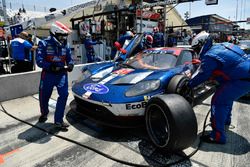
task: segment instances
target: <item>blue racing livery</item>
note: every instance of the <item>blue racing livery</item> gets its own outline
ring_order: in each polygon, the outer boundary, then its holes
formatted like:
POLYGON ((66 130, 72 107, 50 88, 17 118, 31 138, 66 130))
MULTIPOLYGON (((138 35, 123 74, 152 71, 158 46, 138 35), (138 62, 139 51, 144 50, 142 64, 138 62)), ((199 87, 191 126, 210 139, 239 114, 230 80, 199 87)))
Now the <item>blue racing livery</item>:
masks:
MULTIPOLYGON (((99 62, 94 64, 90 64, 83 67, 81 76, 76 80, 72 86, 72 91, 75 99, 75 103, 78 109, 77 112, 90 117, 101 123, 108 124, 112 126, 121 123, 123 118, 130 119, 143 119, 146 104, 149 99, 154 96, 163 94, 174 93, 171 89, 175 88, 176 94, 181 84, 178 82, 182 82, 183 78, 190 78, 198 66, 196 56, 194 52, 187 48, 181 48, 175 47, 171 48, 167 47, 146 49, 134 55, 133 50, 142 38, 141 36, 135 36, 125 49, 127 50, 126 54, 120 54, 119 58, 114 59, 120 61, 99 62), (180 81, 172 83, 173 78, 177 76, 181 76, 180 81), (174 84, 174 86, 169 86, 170 84, 174 84)), ((131 121, 124 120, 123 126, 131 121)))
POLYGON ((105 94, 109 92, 109 90, 105 85, 93 83, 89 83, 87 84, 86 84, 83 86, 84 90, 94 93, 99 94, 105 94))

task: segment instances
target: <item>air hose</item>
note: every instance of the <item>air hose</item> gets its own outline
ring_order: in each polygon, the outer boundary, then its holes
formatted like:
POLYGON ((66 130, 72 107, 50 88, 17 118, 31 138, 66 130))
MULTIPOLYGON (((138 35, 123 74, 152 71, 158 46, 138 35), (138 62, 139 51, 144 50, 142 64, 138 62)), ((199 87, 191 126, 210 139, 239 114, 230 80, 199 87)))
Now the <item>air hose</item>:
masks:
MULTIPOLYGON (((119 159, 116 158, 98 150, 94 148, 81 143, 66 137, 56 134, 40 127, 18 118, 7 112, 6 110, 0 102, 1 109, 0 110, 1 111, 12 118, 30 126, 40 130, 46 133, 61 139, 78 145, 85 148, 90 150, 109 159, 117 162, 123 164, 130 166, 139 167, 151 167, 150 165, 146 165, 138 164, 133 163, 119 159)), ((182 159, 179 160, 165 165, 160 165, 160 167, 169 166, 177 164, 189 159, 190 158, 198 151, 202 143, 200 139, 198 146, 193 152, 186 156, 183 156, 182 159)), ((208 117, 210 110, 209 110, 204 121, 202 135, 203 136, 205 132, 206 125, 206 121, 208 117)))

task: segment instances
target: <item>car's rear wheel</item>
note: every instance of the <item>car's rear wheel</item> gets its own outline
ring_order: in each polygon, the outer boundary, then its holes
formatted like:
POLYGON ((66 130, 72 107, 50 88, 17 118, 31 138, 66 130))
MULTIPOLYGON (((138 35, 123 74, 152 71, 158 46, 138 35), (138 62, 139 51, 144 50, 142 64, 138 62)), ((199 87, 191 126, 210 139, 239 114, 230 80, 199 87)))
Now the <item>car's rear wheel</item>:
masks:
POLYGON ((170 81, 168 84, 167 89, 167 93, 174 93, 179 94, 185 98, 191 105, 192 106, 193 106, 194 100, 194 94, 192 89, 185 86, 189 81, 191 79, 184 75, 175 75, 170 81))
POLYGON ((148 102, 145 112, 146 125, 147 131, 151 140, 155 145, 157 147, 162 150, 169 152, 173 152, 177 151, 182 150, 190 146, 195 140, 197 136, 197 122, 196 117, 192 108, 188 102, 181 96, 176 94, 171 94, 167 95, 161 95, 153 97, 148 102))

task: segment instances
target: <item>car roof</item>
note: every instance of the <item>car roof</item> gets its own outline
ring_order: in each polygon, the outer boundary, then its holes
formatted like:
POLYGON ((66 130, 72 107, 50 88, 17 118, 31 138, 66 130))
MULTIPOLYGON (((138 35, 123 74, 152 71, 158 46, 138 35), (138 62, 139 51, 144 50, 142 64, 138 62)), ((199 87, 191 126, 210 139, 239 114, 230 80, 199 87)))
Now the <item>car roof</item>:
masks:
POLYGON ((181 52, 181 51, 185 50, 189 50, 190 49, 179 47, 161 47, 159 48, 150 48, 143 51, 143 52, 152 51, 168 51, 173 54, 177 56, 179 56, 181 52))

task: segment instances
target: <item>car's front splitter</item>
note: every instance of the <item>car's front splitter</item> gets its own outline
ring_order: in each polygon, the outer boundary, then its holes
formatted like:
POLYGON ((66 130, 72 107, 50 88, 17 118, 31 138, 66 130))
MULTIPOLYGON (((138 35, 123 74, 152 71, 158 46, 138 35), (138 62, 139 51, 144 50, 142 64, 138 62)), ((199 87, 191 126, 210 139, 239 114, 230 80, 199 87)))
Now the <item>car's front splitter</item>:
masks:
POLYGON ((73 111, 90 119, 96 122, 97 123, 102 124, 108 126, 122 128, 130 128, 141 127, 145 126, 144 114, 143 116, 119 116, 115 115, 105 107, 101 105, 96 104, 85 101, 76 96, 75 95, 75 100, 70 103, 70 106, 73 111))

